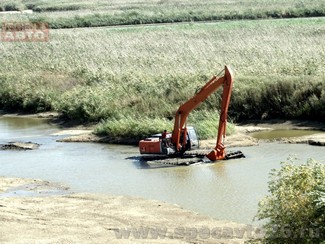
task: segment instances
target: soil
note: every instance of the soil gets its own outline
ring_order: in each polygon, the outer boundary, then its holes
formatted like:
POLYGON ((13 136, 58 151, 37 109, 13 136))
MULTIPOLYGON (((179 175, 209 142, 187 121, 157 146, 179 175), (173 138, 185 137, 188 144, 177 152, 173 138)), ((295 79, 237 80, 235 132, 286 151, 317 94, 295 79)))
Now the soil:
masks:
POLYGON ((136 197, 100 195, 81 193, 71 193, 67 187, 39 180, 27 179, 6 178, 0 177, 0 243, 7 243, 127 243, 131 242, 136 243, 242 243, 246 240, 259 238, 263 237, 263 231, 257 227, 226 221, 221 221, 183 209, 178 206, 159 201, 142 199, 136 197))
POLYGON ((0 144, 0 150, 34 150, 38 148, 39 148, 40 145, 36 143, 30 142, 10 142, 6 144, 0 144))

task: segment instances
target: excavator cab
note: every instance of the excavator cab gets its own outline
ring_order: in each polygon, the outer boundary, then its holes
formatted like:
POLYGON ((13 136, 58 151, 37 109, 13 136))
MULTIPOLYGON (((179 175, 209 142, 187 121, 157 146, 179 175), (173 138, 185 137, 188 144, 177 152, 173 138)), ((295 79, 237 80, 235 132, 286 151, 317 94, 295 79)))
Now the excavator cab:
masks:
POLYGON ((198 149, 199 147, 199 140, 196 132, 194 128, 195 127, 190 126, 183 129, 182 130, 180 134, 180 141, 183 142, 180 152, 181 154, 189 150, 198 149), (185 140, 184 138, 184 134, 186 135, 185 140))
MULTIPOLYGON (((167 138, 162 138, 162 134, 156 134, 144 139, 139 142, 139 149, 141 154, 157 154, 162 155, 160 154, 168 155, 175 154, 176 150, 171 140, 171 135, 169 132, 166 137, 167 138)), ((184 152, 188 150, 198 149, 199 147, 199 140, 196 132, 194 128, 195 127, 190 126, 185 128, 183 132, 186 132, 185 140, 183 134, 185 133, 181 133, 181 141, 185 141, 187 142, 183 144, 182 152, 184 152)))
MULTIPOLYGON (((199 140, 196 132, 194 128, 195 127, 190 126, 186 128, 187 130, 186 146, 186 150, 191 150, 200 148, 199 147, 199 140)), ((182 141, 182 138, 181 139, 182 141)))

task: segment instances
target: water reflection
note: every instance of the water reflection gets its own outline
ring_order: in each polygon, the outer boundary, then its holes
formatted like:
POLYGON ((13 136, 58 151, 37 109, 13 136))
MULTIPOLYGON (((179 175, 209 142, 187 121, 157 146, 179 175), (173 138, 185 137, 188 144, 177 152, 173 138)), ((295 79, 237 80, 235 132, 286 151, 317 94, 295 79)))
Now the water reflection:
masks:
POLYGON ((298 137, 302 136, 306 136, 318 133, 325 133, 324 131, 314 130, 272 130, 268 131, 262 131, 253 133, 250 135, 257 139, 264 139, 269 140, 283 138, 298 137))
POLYGON ((0 141, 2 143, 14 140, 18 140, 24 138, 40 136, 47 135, 59 129, 56 126, 48 124, 48 120, 35 118, 23 117, 13 116, 15 117, 0 116, 0 121, 1 125, 0 130, 0 141))
POLYGON ((18 117, 1 117, 1 124, 2 128, 7 129, 13 129, 11 130, 18 129, 20 130, 25 129, 29 129, 32 127, 44 127, 46 120, 44 120, 36 118, 28 118, 20 117, 16 116, 18 117))
POLYGON ((29 140, 41 144, 39 150, 22 152, 0 151, 0 176, 6 176, 45 179, 54 182, 60 182, 71 187, 71 191, 137 196, 169 202, 183 207, 218 219, 229 220, 245 223, 251 223, 257 211, 258 201, 267 194, 268 175, 271 169, 280 167, 280 162, 286 160, 291 155, 295 155, 299 162, 305 162, 311 156, 321 162, 325 163, 325 151, 323 147, 319 147, 300 144, 291 144, 265 143, 258 146, 233 149, 243 151, 247 158, 217 162, 212 164, 199 164, 190 166, 174 167, 152 167, 138 159, 139 154, 138 147, 89 143, 60 143, 56 142, 57 137, 50 135, 58 129, 46 123, 40 124, 34 120, 25 122, 19 121, 15 126, 7 125, 12 122, 9 118, 0 117, 0 130, 1 140, 7 141, 13 137, 23 140, 29 140))

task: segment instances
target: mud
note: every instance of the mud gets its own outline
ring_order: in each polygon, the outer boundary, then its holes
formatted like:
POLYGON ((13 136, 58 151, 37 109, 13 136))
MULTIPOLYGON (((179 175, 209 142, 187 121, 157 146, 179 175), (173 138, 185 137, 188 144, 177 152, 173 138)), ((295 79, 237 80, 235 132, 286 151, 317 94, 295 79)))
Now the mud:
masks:
POLYGON ((325 146, 325 133, 320 133, 322 134, 315 134, 310 136, 306 136, 295 138, 291 138, 285 139, 287 138, 281 138, 283 139, 279 140, 285 143, 294 143, 307 144, 317 146, 325 146))
POLYGON ((6 144, 0 144, 0 150, 33 150, 38 149, 40 145, 36 143, 30 142, 10 142, 6 144))
MULTIPOLYGON (((67 194, 37 197, 29 195, 4 197, 4 193, 0 199, 0 222, 1 228, 0 243, 7 243, 125 243, 170 243, 243 243, 249 239, 260 238, 264 235, 262 230, 252 226, 226 221, 221 221, 183 209, 176 205, 168 204, 164 202, 133 197, 97 195, 81 193, 75 194, 67 194), (129 230, 129 235, 124 235, 125 231, 129 230), (144 230, 143 234, 139 235, 139 231, 144 230), (158 229, 160 236, 156 235, 158 229)), ((56 187, 65 190, 65 188, 51 183, 38 180, 7 178, 0 177, 0 191, 10 192, 14 189, 20 189, 29 187, 29 191, 38 193, 39 190, 51 190, 56 187)))
MULTIPOLYGON (((8 185, 6 191, 0 192, 0 198, 9 197, 41 197, 57 195, 62 195, 71 194, 70 190, 69 192, 69 187, 63 186, 59 184, 51 183, 47 181, 34 180, 34 182, 30 182, 25 184, 23 184, 16 186, 12 186, 8 185)), ((12 180, 13 182, 16 180, 12 180)))
MULTIPOLYGON (((75 133, 74 135, 67 135, 66 137, 55 140, 58 142, 89 142, 108 143, 112 144, 131 145, 137 145, 139 140, 132 138, 113 137, 107 136, 103 136, 95 135, 92 130, 79 130, 79 134, 74 129, 75 133)), ((63 130, 61 133, 65 133, 63 130)))

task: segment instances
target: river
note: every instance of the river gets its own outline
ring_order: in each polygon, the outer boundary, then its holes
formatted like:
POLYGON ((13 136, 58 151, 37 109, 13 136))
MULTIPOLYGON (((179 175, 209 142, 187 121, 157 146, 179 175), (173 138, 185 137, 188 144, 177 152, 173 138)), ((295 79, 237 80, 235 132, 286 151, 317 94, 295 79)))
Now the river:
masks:
POLYGON ((257 146, 230 149, 233 150, 241 150, 247 158, 219 162, 211 164, 205 164, 177 167, 150 167, 133 158, 138 155, 138 147, 93 143, 68 143, 56 142, 60 137, 53 134, 61 130, 57 126, 49 124, 45 120, 30 118, 0 116, 0 144, 12 141, 31 141, 41 144, 39 149, 31 151, 0 151, 0 176, 12 177, 35 178, 61 183, 70 187, 72 191, 108 194, 137 196, 169 202, 190 210, 222 220, 228 220, 250 224, 260 224, 252 221, 257 211, 258 201, 267 194, 268 174, 272 168, 280 168, 280 161, 285 161, 290 157, 295 157, 297 162, 306 162, 308 158, 313 158, 321 162, 325 163, 325 152, 324 147, 311 146, 302 144, 263 143, 257 146))

